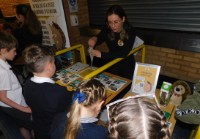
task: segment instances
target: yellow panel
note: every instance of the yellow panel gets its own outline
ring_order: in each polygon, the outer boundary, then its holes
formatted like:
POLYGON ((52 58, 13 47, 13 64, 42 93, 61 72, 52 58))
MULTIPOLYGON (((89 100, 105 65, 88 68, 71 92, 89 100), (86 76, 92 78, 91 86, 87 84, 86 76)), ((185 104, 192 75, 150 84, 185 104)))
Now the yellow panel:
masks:
MULTIPOLYGON (((96 70, 88 74, 83 78, 85 79, 89 79, 94 76, 109 68, 110 67, 123 59, 124 58, 117 58, 104 65, 100 67, 96 70)), ((138 47, 133 49, 128 55, 134 54, 135 53, 141 50, 142 50, 142 62, 146 61, 145 60, 145 45, 142 45, 138 47)))

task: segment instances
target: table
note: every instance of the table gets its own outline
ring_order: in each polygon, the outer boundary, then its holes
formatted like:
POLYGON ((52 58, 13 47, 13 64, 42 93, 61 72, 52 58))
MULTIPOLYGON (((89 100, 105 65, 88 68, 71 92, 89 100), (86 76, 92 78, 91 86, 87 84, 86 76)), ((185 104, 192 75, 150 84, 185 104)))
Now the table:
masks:
MULTIPOLYGON (((58 80, 55 82, 62 86, 65 86, 68 90, 72 91, 76 89, 77 85, 83 80, 84 80, 84 77, 89 73, 95 70, 96 70, 96 68, 92 68, 89 66, 85 68, 79 72, 69 75, 69 79, 71 75, 71 77, 75 77, 76 79, 72 81, 67 82, 69 81, 64 82, 60 80, 58 80), (78 74, 79 77, 76 78, 76 74, 78 74), (72 88, 72 84, 74 85, 72 88)), ((115 75, 107 72, 103 72, 100 74, 104 73, 103 74, 109 77, 112 77, 111 80, 113 79, 114 80, 120 80, 125 81, 125 82, 122 87, 121 87, 115 91, 111 91, 111 89, 109 89, 106 85, 106 99, 104 104, 106 105, 108 103, 115 97, 124 89, 131 83, 131 80, 115 75)), ((66 74, 69 72, 65 71, 64 71, 65 76, 67 76, 66 74)), ((96 77, 95 75, 94 77, 96 77)))
MULTIPOLYGON (((173 132, 176 122, 175 117, 174 119, 175 110, 176 112, 176 107, 173 105, 169 103, 167 106, 163 106, 161 105, 160 104, 161 108, 162 111, 170 113, 170 116, 168 121, 171 122, 171 127, 170 125, 171 134, 173 132)), ((133 96, 134 94, 129 91, 128 93, 127 91, 127 95, 126 93, 124 97, 125 98, 129 96, 133 96)), ((156 89, 156 96, 159 101, 159 94, 160 90, 158 89, 156 89)))

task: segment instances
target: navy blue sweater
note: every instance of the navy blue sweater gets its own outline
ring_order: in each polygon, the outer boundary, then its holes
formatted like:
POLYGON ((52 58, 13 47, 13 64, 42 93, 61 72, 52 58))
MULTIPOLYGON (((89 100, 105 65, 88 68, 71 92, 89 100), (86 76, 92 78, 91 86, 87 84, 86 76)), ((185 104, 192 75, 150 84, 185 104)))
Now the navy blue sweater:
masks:
MULTIPOLYGON (((97 123, 81 123, 81 126, 76 138, 77 139, 108 139, 108 132, 107 128, 104 127, 96 124, 97 123)), ((65 139, 65 130, 67 121, 67 117, 65 113, 58 115, 54 121, 55 123, 53 125, 51 132, 51 139, 65 139)))
POLYGON ((105 127, 98 125, 94 123, 82 123, 81 125, 81 129, 80 129, 76 138, 77 139, 107 139, 108 137, 108 131, 105 127))
POLYGON ((42 138, 40 139, 46 138, 50 139, 50 135, 49 133, 54 116, 57 114, 68 110, 71 104, 71 94, 67 91, 65 87, 60 86, 56 84, 48 83, 36 83, 30 80, 28 80, 25 85, 24 88, 24 96, 27 103, 30 108, 31 108, 32 112, 34 129, 36 136, 40 136, 41 134, 42 138))

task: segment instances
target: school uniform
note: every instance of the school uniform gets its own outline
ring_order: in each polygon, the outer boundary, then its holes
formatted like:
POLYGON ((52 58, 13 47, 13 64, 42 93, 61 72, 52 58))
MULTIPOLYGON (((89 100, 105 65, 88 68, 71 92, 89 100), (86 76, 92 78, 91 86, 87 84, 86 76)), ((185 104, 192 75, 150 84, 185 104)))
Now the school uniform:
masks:
MULTIPOLYGON (((108 139, 108 132, 107 128, 100 125, 98 125, 95 123, 99 120, 96 118, 90 117, 92 118, 81 118, 81 123, 80 128, 76 136, 76 139, 108 139)), ((54 119, 54 124, 51 131, 51 139, 64 139, 65 137, 66 124, 68 119, 69 113, 66 116, 66 113, 62 113, 54 119)))
MULTIPOLYGON (((16 103, 24 106, 27 106, 25 102, 24 98, 22 94, 22 88, 18 80, 12 70, 10 69, 11 67, 9 64, 1 59, 0 60, 0 90, 6 90, 7 92, 7 97, 16 103)), ((0 101, 0 106, 5 107, 11 107, 6 104, 0 101)))
POLYGON ((78 132, 76 139, 107 139, 108 137, 108 132, 107 128, 104 127, 100 125, 98 125, 95 123, 99 120, 96 118, 92 117, 90 118, 81 118, 81 126, 78 132))
MULTIPOLYGON (((11 67, 9 64, 1 59, 0 60, 0 90, 6 90, 7 96, 8 98, 18 104, 23 106, 27 106, 27 104, 25 102, 22 92, 22 88, 18 80, 12 70, 10 69, 11 67)), ((30 114, 26 113, 23 112, 16 109, 12 108, 8 105, 0 101, 0 106, 2 111, 3 111, 9 115, 13 118, 14 118, 18 125, 21 127, 31 128, 31 123, 30 114)))
POLYGON ((24 93, 25 99, 28 105, 32 109, 33 125, 36 138, 37 139, 50 139, 50 131, 51 125, 55 116, 59 113, 63 112, 68 111, 69 108, 71 104, 71 95, 66 89, 66 88, 59 85, 55 83, 52 79, 43 77, 38 77, 34 76, 25 83, 24 89, 24 93))

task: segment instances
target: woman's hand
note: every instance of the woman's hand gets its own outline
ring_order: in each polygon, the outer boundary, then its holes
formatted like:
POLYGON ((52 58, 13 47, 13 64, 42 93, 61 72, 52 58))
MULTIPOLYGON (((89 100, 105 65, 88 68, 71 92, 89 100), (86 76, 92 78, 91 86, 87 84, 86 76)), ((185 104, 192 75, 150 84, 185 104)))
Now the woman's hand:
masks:
POLYGON ((95 45, 97 41, 97 37, 93 37, 89 39, 88 42, 88 46, 92 48, 94 48, 95 45))
POLYGON ((93 50, 95 49, 91 50, 90 54, 93 56, 100 58, 101 58, 101 52, 98 50, 93 50))

